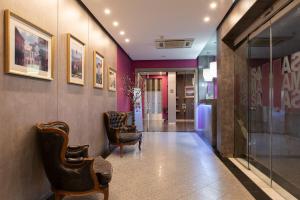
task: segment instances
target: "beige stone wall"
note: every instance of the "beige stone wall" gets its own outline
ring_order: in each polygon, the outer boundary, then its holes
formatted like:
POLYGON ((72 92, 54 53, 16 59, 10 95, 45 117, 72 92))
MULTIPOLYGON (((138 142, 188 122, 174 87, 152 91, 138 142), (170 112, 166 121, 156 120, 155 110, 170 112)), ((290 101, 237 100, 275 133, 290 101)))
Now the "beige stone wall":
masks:
POLYGON ((108 92, 107 87, 107 67, 105 71, 105 88, 101 90, 93 88, 92 72, 93 56, 93 50, 96 50, 105 57, 105 66, 116 68, 117 52, 117 47, 109 37, 104 33, 75 0, 32 0, 28 1, 20 0, 0 0, 0 20, 2 24, 0 28, 0 37, 2 41, 0 47, 0 129, 0 177, 2 181, 0 191, 0 199, 13 200, 40 200, 51 191, 44 173, 38 150, 35 131, 33 125, 37 123, 58 120, 66 121, 70 126, 71 130, 70 137, 70 143, 74 145, 79 144, 90 144, 90 155, 100 155, 106 147, 106 138, 102 118, 102 112, 116 109, 116 93, 108 92), (47 81, 19 76, 4 74, 3 63, 4 49, 3 45, 4 31, 3 19, 4 9, 9 9, 38 26, 53 34, 56 38, 54 81, 47 81), (67 84, 66 65, 66 33, 71 33, 86 44, 86 59, 85 86, 67 84))
POLYGON ((240 0, 238 3, 222 24, 217 31, 217 51, 218 73, 218 82, 217 121, 217 148, 220 153, 225 156, 232 156, 234 153, 234 86, 234 72, 235 64, 234 60, 236 52, 223 42, 223 38, 231 29, 251 7, 257 0, 240 0))

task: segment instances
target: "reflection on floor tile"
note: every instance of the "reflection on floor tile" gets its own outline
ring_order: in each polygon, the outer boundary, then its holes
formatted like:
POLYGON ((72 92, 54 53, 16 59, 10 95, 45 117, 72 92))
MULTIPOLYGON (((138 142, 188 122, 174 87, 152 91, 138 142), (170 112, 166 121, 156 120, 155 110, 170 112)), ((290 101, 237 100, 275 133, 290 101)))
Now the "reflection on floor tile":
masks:
MULTIPOLYGON (((119 157, 119 150, 117 149, 107 158, 112 164, 114 168, 113 178, 110 187, 110 200, 177 200, 181 199, 188 200, 238 199, 248 200, 254 199, 250 194, 206 145, 195 133, 155 133, 149 132, 144 134, 143 144, 141 153, 136 146, 126 147, 123 159, 119 157)), ((64 198, 67 200, 102 200, 104 197, 100 194, 83 197, 74 197, 64 198)))

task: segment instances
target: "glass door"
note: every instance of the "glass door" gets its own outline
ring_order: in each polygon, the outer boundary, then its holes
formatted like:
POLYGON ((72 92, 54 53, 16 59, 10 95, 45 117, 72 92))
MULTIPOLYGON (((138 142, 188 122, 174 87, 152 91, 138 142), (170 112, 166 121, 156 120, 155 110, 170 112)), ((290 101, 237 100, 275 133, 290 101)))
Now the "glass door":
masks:
POLYGON ((263 28, 256 34, 249 38, 248 46, 249 52, 248 66, 249 72, 248 76, 249 76, 249 122, 249 167, 259 176, 269 184, 271 184, 271 124, 272 116, 271 118, 272 104, 272 72, 270 62, 270 33, 271 29, 268 23, 267 27, 263 28))
MULTIPOLYGON (((281 16, 272 20, 272 68, 274 76, 274 84, 272 118, 272 175, 274 188, 277 188, 278 184, 299 199, 300 199, 300 5, 291 10, 281 16)), ((287 197, 288 200, 293 198, 287 197)))
POLYGON ((248 37, 248 41, 243 44, 236 50, 235 65, 235 155, 241 162, 269 184, 286 198, 291 199, 300 198, 300 84, 300 5, 296 2, 280 12, 262 27, 248 37))
POLYGON ((144 98, 146 109, 144 109, 144 115, 146 115, 149 121, 154 120, 162 120, 162 100, 161 79, 157 78, 146 78, 145 81, 145 93, 144 98))

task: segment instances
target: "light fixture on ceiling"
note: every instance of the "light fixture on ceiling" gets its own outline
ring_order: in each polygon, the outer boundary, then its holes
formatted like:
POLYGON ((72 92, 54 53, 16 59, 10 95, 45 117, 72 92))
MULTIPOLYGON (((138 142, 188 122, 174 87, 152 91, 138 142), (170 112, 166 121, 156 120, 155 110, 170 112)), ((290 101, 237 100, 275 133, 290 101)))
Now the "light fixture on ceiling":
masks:
POLYGON ((107 8, 104 10, 105 15, 110 15, 111 14, 111 10, 107 8))
POLYGON ((125 33, 124 31, 120 31, 120 33, 118 33, 122 36, 126 34, 125 33))
POLYGON ((126 43, 129 43, 130 41, 129 37, 128 39, 127 37, 125 40, 126 43))
POLYGON ((210 5, 211 10, 212 9, 216 9, 217 5, 217 3, 215 2, 211 2, 210 5))
POLYGON ((203 21, 204 19, 204 22, 208 23, 210 21, 210 17, 206 16, 207 17, 204 17, 203 21))
POLYGON ((117 27, 118 25, 119 27, 119 22, 118 21, 114 21, 113 24, 113 26, 117 27))

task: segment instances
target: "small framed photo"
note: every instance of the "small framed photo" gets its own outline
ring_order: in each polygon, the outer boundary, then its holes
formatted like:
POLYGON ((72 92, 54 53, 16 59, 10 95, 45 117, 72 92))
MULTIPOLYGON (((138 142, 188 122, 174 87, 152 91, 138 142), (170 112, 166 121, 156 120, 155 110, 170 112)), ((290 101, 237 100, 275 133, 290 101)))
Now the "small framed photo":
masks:
POLYGON ((5 10, 4 14, 5 24, 5 54, 4 58, 5 62, 5 72, 12 74, 37 78, 49 80, 53 80, 54 48, 54 36, 41 28, 37 26, 15 14, 9 10, 5 10))
POLYGON ((104 86, 104 78, 103 74, 104 70, 104 57, 96 51, 94 51, 93 66, 93 77, 94 87, 97 88, 103 88, 104 86))
POLYGON ((112 69, 114 68, 109 68, 108 77, 108 87, 109 91, 116 91, 116 77, 117 79, 116 74, 116 70, 112 69))
POLYGON ((85 44, 71 34, 67 34, 67 73, 68 83, 76 84, 80 85, 84 85, 85 69, 85 44))
POLYGON ((194 86, 185 86, 185 98, 194 98, 194 86))

